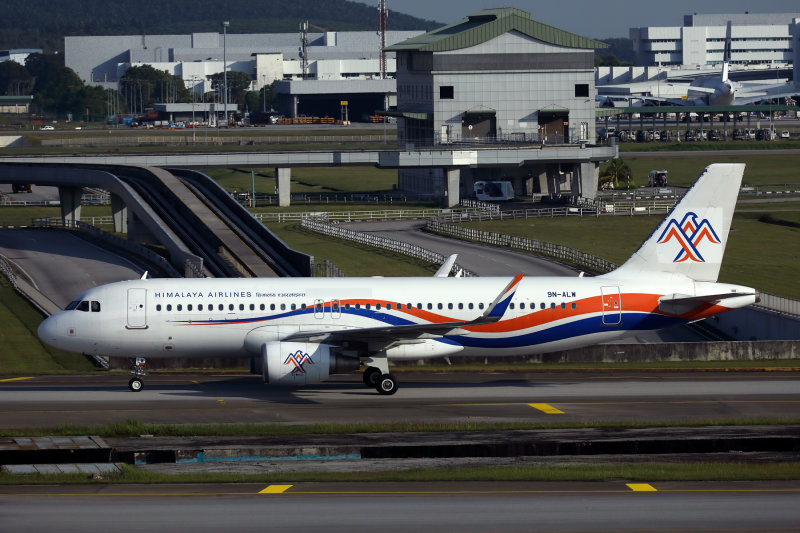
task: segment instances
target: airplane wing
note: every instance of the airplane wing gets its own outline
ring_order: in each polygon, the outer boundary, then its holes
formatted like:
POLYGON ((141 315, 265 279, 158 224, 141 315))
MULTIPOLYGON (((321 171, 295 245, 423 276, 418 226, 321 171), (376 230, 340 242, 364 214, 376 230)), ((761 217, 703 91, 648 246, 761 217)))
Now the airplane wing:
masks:
POLYGON ((453 321, 434 323, 380 326, 369 328, 351 328, 336 330, 302 331, 287 336, 281 341, 288 341, 313 342, 336 345, 341 345, 348 342, 369 343, 375 343, 388 345, 398 342, 406 342, 421 339, 439 338, 449 334, 470 334, 462 328, 471 326, 487 324, 499 321, 506 311, 523 276, 521 273, 513 278, 481 315, 475 319, 466 321, 453 321))

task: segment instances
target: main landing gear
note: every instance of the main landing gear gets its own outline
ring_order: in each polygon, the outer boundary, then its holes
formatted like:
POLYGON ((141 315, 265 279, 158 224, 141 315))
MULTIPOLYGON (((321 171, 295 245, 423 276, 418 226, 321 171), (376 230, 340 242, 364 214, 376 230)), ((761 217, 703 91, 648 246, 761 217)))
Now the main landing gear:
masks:
POLYGON ((137 357, 134 362, 132 372, 135 375, 128 381, 128 386, 131 391, 136 392, 141 391, 144 385, 141 378, 146 375, 145 369, 146 365, 146 359, 144 358, 137 357))
POLYGON ((397 381, 393 375, 389 373, 385 373, 380 369, 370 365, 363 373, 363 380, 365 385, 376 389, 379 394, 384 395, 392 395, 397 391, 398 387, 397 381))

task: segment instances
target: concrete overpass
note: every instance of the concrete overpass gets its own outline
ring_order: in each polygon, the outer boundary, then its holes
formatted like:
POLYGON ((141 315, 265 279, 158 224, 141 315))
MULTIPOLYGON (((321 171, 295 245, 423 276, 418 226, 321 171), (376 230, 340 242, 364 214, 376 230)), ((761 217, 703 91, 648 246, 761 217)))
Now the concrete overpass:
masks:
POLYGON ((599 163, 617 157, 619 149, 615 146, 567 145, 526 145, 508 144, 476 147, 449 147, 445 149, 394 150, 374 151, 365 150, 339 151, 198 153, 183 153, 103 155, 49 155, 0 157, 0 163, 56 164, 61 163, 86 165, 190 168, 223 167, 252 167, 276 169, 279 206, 289 206, 291 167, 375 166, 379 168, 442 168, 445 176, 446 203, 450 207, 459 204, 461 168, 483 168, 536 166, 545 169, 538 177, 541 189, 554 193, 560 181, 569 180, 570 190, 592 198, 597 188, 599 163))

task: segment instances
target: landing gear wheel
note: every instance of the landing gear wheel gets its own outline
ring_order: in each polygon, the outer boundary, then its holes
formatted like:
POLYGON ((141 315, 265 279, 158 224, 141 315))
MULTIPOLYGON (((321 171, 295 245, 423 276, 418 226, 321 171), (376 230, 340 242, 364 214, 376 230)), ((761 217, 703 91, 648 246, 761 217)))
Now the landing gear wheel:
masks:
POLYGON ((382 395, 391 395, 396 392, 398 387, 397 382, 394 376, 390 374, 382 374, 378 380, 376 387, 377 392, 382 395))
POLYGON ((130 390, 134 392, 138 392, 142 390, 143 386, 143 382, 140 378, 136 377, 132 377, 129 381, 128 385, 130 390))
POLYGON ((365 385, 368 387, 373 388, 377 387, 379 378, 381 377, 381 371, 376 367, 368 367, 363 373, 362 377, 365 385))

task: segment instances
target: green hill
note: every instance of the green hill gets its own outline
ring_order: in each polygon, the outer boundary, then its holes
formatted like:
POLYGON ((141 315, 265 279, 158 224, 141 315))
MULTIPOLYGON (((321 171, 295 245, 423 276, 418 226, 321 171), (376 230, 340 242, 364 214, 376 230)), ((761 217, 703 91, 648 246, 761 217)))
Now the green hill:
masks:
MULTIPOLYGON (((120 0, 36 0, 28 2, 17 0, 7 0, 0 21, 0 49, 27 48, 42 48, 46 52, 63 51, 65 36, 78 35, 181 34, 196 32, 220 31, 222 20, 230 21, 229 33, 255 33, 296 32, 301 21, 308 20, 312 31, 338 31, 377 30, 378 24, 377 1, 369 4, 340 0, 224 0, 139 0, 135 2, 120 0)), ((441 24, 390 11, 388 17, 388 29, 393 30, 429 30, 441 24)))

